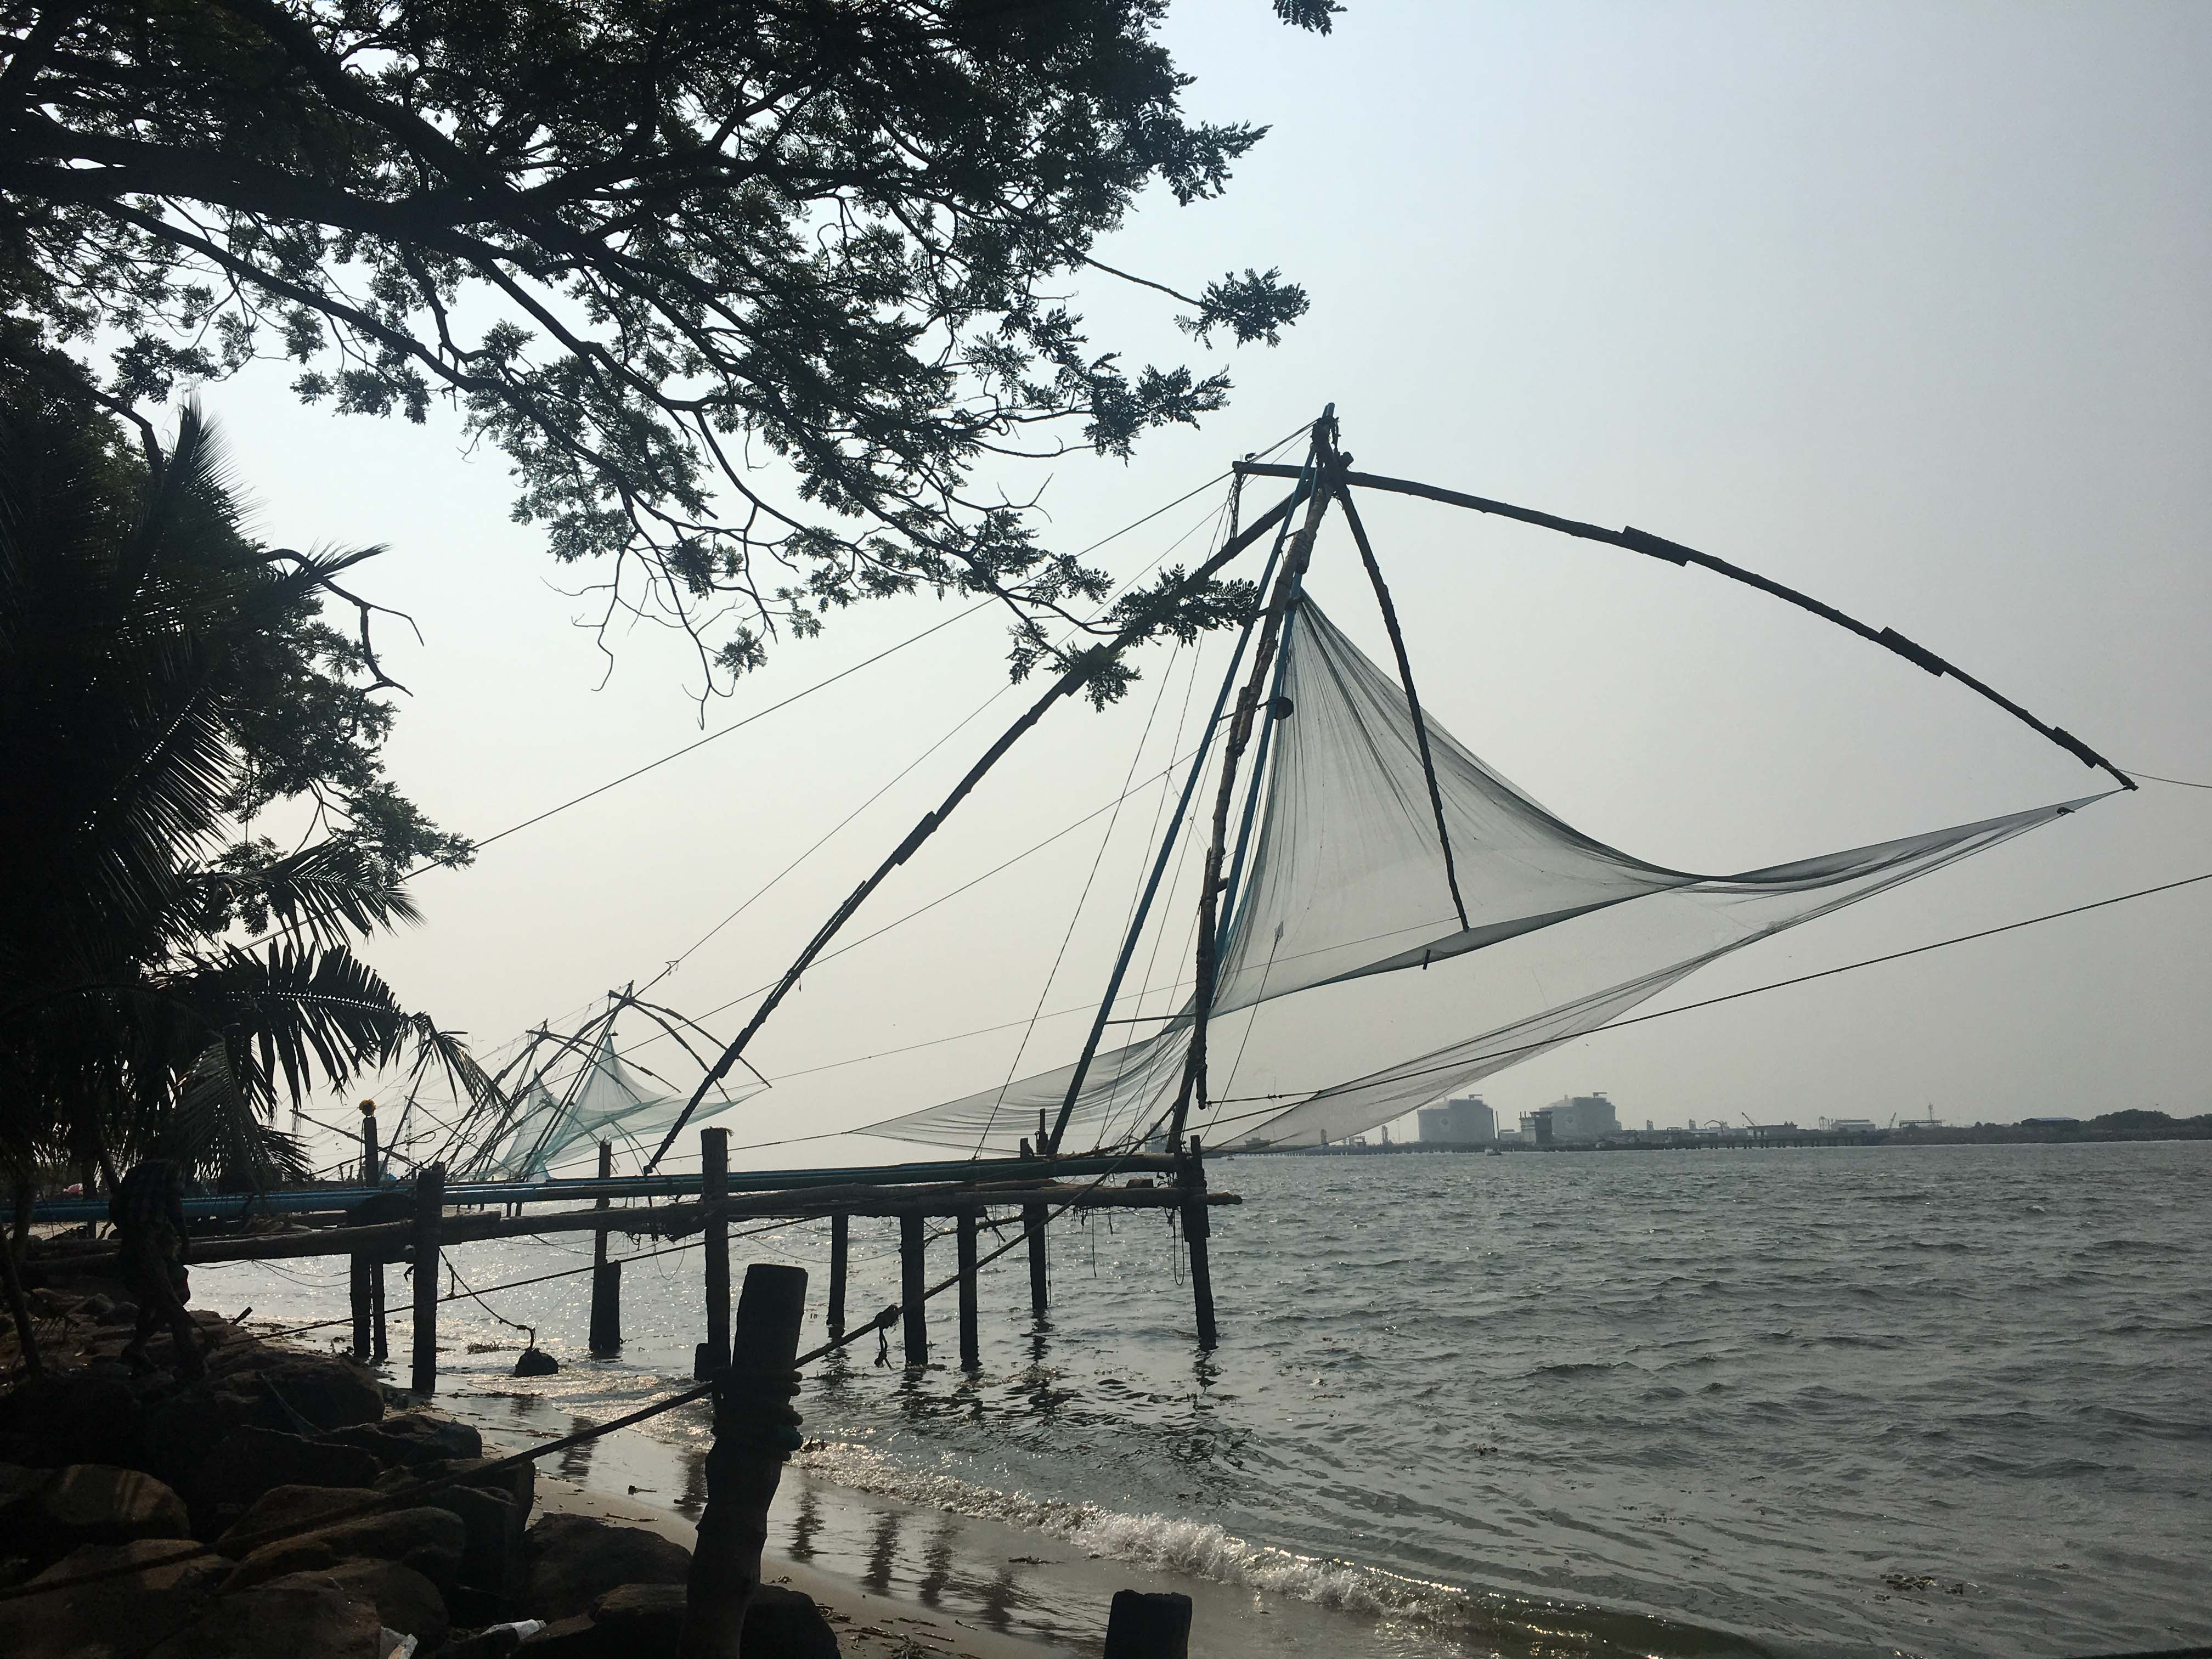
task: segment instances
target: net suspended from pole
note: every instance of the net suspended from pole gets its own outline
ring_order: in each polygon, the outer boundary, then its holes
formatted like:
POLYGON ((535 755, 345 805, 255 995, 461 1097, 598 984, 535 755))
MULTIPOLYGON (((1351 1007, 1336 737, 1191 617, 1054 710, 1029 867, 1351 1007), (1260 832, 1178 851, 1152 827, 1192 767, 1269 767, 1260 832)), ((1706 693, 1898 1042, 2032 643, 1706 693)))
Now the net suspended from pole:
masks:
MULTIPOLYGON (((1252 852, 1226 930, 1211 1021, 1248 1010, 1234 1086, 1243 1098, 1286 1094, 1283 1112, 1234 1139, 1262 1145, 1310 1144, 1363 1132, 1553 1044, 1587 1034, 1729 952, 1983 851, 2084 805, 2096 796, 1730 876, 1695 874, 1646 862, 1577 830, 1501 776, 1431 719, 1423 719, 1437 784, 1432 797, 1411 707, 1399 678, 1364 655, 1309 597, 1288 631, 1281 691, 1289 706, 1274 732, 1252 852)), ((1172 1103, 1191 1040, 1188 1004, 1152 1033, 1092 1059, 1073 1104, 1063 1149, 1118 1144, 1152 1131, 1172 1103)), ((1075 1073, 1072 1064, 866 1127, 872 1134, 946 1146, 1010 1146, 1040 1109, 1058 1111, 1075 1073)))

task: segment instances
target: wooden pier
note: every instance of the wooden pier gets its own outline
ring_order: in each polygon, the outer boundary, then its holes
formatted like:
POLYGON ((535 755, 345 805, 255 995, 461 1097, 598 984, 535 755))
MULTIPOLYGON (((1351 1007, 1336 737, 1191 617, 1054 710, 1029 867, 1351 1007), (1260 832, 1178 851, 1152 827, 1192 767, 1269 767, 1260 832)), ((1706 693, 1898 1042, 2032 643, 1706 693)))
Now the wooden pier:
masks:
MULTIPOLYGON (((828 1219, 831 1224, 827 1315, 832 1337, 845 1335, 850 1224, 856 1216, 899 1222, 901 1291, 897 1313, 906 1365, 929 1364, 927 1249, 933 1221, 948 1224, 955 1240, 958 1364, 969 1371, 980 1367, 980 1237, 985 1230, 1018 1229, 1010 1248, 1026 1244, 1033 1319, 1047 1316, 1046 1231, 1052 1218, 1073 1212, 1150 1209, 1176 1215, 1189 1255, 1197 1340, 1209 1349, 1218 1341, 1209 1256, 1212 1210, 1242 1200, 1209 1188, 1197 1137, 1181 1152, 997 1159, 788 1173, 793 1184, 774 1187, 777 1172, 730 1172, 726 1130, 700 1131, 701 1169, 697 1176, 616 1177, 604 1146, 597 1179, 523 1183, 449 1182, 441 1166, 419 1170, 408 1187, 380 1180, 373 1116, 365 1114, 363 1185, 262 1194, 249 1232, 196 1231, 190 1255, 194 1266, 343 1255, 352 1261, 350 1322, 356 1356, 368 1360, 386 1352, 380 1281, 386 1262, 413 1262, 410 1386, 419 1395, 435 1392, 441 1259, 453 1246, 507 1237, 591 1232, 590 1349, 609 1354, 622 1346, 621 1262, 607 1255, 611 1235, 700 1241, 703 1304, 694 1369, 699 1381, 713 1380, 732 1353, 731 1224, 828 1219), (531 1213, 549 1203, 574 1206, 531 1213)), ((94 1247, 56 1254, 52 1265, 76 1273, 113 1267, 113 1252, 94 1247)), ((238 1226, 239 1200, 192 1200, 204 1227, 238 1226)), ((53 1205, 33 1212, 33 1220, 59 1220, 77 1206, 53 1205)))

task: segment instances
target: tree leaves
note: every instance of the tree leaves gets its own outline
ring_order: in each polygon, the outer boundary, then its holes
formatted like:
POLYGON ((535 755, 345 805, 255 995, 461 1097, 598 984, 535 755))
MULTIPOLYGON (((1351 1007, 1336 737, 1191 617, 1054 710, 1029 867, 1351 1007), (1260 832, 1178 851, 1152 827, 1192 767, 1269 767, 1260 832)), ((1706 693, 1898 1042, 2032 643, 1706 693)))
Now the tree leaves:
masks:
POLYGON ((358 602, 334 580, 363 556, 263 550, 244 539, 228 473, 207 425, 189 410, 164 466, 150 475, 84 404, 12 386, 0 405, 0 748, 11 768, 9 811, 0 815, 0 866, 12 873, 0 915, 0 1150, 13 1160, 103 1144, 125 1155, 160 1148, 232 1183, 260 1184, 301 1173, 298 1147, 267 1121, 280 1107, 416 1048, 481 1082, 457 1043, 400 1007, 390 988, 349 951, 350 939, 416 919, 401 877, 426 852, 467 845, 441 835, 384 778, 378 754, 390 724, 372 649, 319 619, 325 595, 358 602), (313 805, 319 823, 290 851, 240 830, 245 817, 286 799, 313 805))
MULTIPOLYGON (((1263 130, 1186 120, 1183 76, 1159 42, 1161 1, 751 0, 744 6, 556 0, 495 9, 427 0, 168 0, 152 9, 0 9, 15 47, 0 186, 0 240, 23 254, 0 265, 0 303, 75 350, 111 336, 112 395, 149 403, 263 356, 296 362, 298 395, 345 413, 422 420, 439 398, 511 459, 519 520, 541 526, 557 559, 612 562, 599 591, 606 611, 656 610, 693 634, 707 690, 757 664, 778 632, 810 633, 839 605, 927 581, 1043 610, 1066 573, 992 557, 1009 538, 979 528, 970 475, 1003 453, 1051 453, 1074 441, 1121 457, 1144 432, 1218 410, 1229 379, 1176 365, 1132 365, 1090 344, 1057 295, 1154 181, 1185 204, 1216 196, 1263 130)), ((1273 343, 1307 301, 1275 269, 1209 283, 1180 321, 1194 339, 1273 343)), ((1322 0, 1275 0, 1284 23, 1326 34, 1338 8, 1322 0)))

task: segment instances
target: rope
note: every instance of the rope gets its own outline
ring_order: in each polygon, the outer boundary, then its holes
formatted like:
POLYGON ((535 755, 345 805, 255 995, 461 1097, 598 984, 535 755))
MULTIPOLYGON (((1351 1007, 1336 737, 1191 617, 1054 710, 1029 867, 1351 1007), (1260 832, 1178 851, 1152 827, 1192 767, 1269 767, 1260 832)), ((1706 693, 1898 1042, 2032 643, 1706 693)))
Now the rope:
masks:
MULTIPOLYGON (((1064 960, 1115 832, 1122 805, 1135 790, 1133 777, 1171 681, 1174 659, 1171 655, 1169 669, 1160 676, 1158 689, 1125 776, 1123 791, 1117 799, 1052 963, 1043 982, 1024 1035, 1015 1050, 986 1124, 978 1135, 972 1155, 979 1158, 1021 1063, 1064 960)), ((1179 642, 1175 652, 1179 655, 1182 648, 1179 642)))
POLYGON ((2170 786, 2198 790, 2212 790, 2212 783, 2188 781, 2139 772, 2134 772, 2130 775, 2139 779, 2170 786))

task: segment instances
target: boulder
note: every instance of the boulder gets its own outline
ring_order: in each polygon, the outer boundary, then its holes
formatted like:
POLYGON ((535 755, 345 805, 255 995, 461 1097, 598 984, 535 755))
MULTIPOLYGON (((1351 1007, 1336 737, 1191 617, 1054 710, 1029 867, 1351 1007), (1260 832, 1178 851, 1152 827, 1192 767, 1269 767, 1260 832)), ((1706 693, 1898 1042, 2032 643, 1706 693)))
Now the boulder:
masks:
POLYGON ((191 1491, 201 1462, 240 1425, 241 1416, 237 1400, 229 1395, 219 1395, 204 1382, 186 1382, 149 1401, 144 1405, 141 1433, 145 1468, 180 1492, 191 1491))
POLYGON ((281 1486, 362 1487, 371 1486, 381 1474, 381 1463, 372 1452, 356 1447, 311 1440, 300 1436, 249 1425, 233 1431, 199 1462, 189 1486, 191 1506, 204 1531, 212 1532, 235 1518, 266 1492, 281 1486))
POLYGON ((506 1613, 522 1595, 526 1580, 525 1532, 534 1497, 534 1466, 526 1463, 506 1470, 493 1467, 494 1461, 478 1458, 420 1464, 386 1474, 376 1483, 381 1492, 400 1491, 423 1480, 455 1478, 461 1483, 423 1493, 415 1502, 447 1510, 463 1521, 469 1539, 456 1583, 478 1594, 466 1598, 469 1615, 483 1613, 486 1622, 506 1613))
POLYGON ((343 1589, 328 1575, 299 1572, 222 1596, 190 1625, 150 1650, 145 1659, 378 1659, 381 1626, 374 1605, 343 1589))
POLYGON ((367 1368, 343 1356, 284 1351, 251 1341, 228 1345, 209 1357, 209 1374, 216 1393, 236 1412, 238 1421, 305 1436, 379 1420, 384 1413, 383 1395, 367 1368))
POLYGON ((419 1572, 396 1562, 362 1559, 347 1562, 330 1570, 327 1576, 351 1596, 372 1604, 383 1626, 418 1638, 420 1654, 429 1655, 444 1644, 451 1627, 447 1605, 438 1589, 419 1572))
POLYGON ((531 1616, 556 1621, 583 1615, 605 1592, 627 1584, 683 1584, 689 1569, 690 1552, 653 1532, 575 1515, 549 1515, 530 1528, 527 1534, 528 1586, 524 1603, 531 1616))
MULTIPOLYGON (((222 1564, 203 1557, 191 1561, 147 1567, 123 1577, 30 1599, 0 1602, 0 1650, 13 1659, 125 1659, 144 1652, 191 1622, 211 1595, 222 1573, 222 1564)), ((77 1548, 38 1577, 40 1581, 59 1580, 173 1556, 183 1547, 174 1540, 147 1540, 118 1545, 90 1545, 77 1548)))
POLYGON ((346 1426, 324 1437, 328 1442, 368 1450, 387 1466, 460 1458, 476 1458, 483 1456, 482 1437, 476 1429, 417 1409, 389 1413, 378 1421, 346 1426))
POLYGON ((258 1543, 276 1542, 280 1535, 316 1528, 340 1513, 376 1501, 384 1495, 370 1488, 288 1486, 273 1488, 252 1504, 216 1541, 218 1551, 234 1559, 242 1559, 258 1543))
POLYGON ((123 1369, 103 1365, 96 1369, 55 1370, 21 1382, 0 1397, 0 1433, 28 1437, 32 1461, 48 1468, 73 1464, 131 1465, 140 1461, 142 1407, 123 1369))
POLYGON ((786 1586, 764 1583, 757 1588, 743 1630, 742 1650, 747 1659, 838 1659, 839 1647, 836 1633, 811 1597, 786 1586))
POLYGON ((413 1569, 442 1589, 451 1586, 466 1545, 466 1531, 459 1519, 442 1509, 413 1508, 342 1522, 263 1546, 251 1553, 231 1571, 223 1586, 225 1595, 295 1572, 324 1572, 348 1560, 363 1558, 398 1562, 413 1569))
POLYGON ((141 1539, 184 1539, 191 1533, 183 1503, 167 1486, 137 1470, 103 1465, 73 1465, 57 1470, 42 1472, 11 1470, 0 1487, 0 1556, 22 1556, 39 1566, 52 1563, 84 1544, 124 1544, 141 1539))

